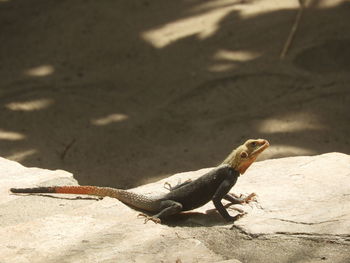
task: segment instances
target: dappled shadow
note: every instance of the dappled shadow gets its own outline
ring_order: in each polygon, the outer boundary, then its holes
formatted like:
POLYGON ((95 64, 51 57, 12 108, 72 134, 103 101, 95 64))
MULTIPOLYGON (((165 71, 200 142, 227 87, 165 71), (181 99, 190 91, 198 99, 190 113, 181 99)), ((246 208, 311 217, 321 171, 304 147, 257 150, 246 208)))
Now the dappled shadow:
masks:
POLYGON ((81 184, 104 185, 126 188, 156 180, 172 173, 216 165, 238 144, 248 138, 264 137, 271 142, 271 149, 264 158, 321 153, 335 151, 350 153, 349 90, 349 66, 339 58, 349 56, 350 50, 340 43, 348 43, 350 5, 345 3, 321 9, 314 0, 314 7, 306 10, 291 48, 285 60, 281 61, 279 55, 294 19, 297 5, 270 7, 263 1, 118 1, 76 1, 10 0, 0 3, 0 101, 1 105, 0 146, 1 156, 19 161, 28 166, 69 170, 81 184), (338 41, 343 49, 334 48, 327 54, 329 45, 338 41), (263 6, 267 12, 258 12, 263 6))

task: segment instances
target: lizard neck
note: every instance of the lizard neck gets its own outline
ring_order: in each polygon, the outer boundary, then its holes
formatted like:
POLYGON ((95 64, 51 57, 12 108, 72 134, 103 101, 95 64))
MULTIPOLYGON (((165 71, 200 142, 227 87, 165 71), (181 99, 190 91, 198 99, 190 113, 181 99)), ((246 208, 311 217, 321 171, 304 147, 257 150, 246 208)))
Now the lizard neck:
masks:
POLYGON ((236 171, 238 171, 238 161, 236 157, 237 155, 237 149, 233 150, 221 164, 222 165, 228 165, 233 169, 236 171))

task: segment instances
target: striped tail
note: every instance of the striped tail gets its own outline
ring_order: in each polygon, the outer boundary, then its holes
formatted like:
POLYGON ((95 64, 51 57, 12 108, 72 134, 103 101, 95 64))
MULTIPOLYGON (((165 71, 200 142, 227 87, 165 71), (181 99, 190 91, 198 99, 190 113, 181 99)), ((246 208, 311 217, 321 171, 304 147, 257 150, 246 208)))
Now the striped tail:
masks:
POLYGON ((157 199, 125 190, 107 187, 85 186, 54 186, 50 187, 23 188, 12 188, 9 190, 13 193, 46 193, 69 194, 76 194, 91 195, 103 197, 110 197, 115 198, 119 200, 128 205, 147 211, 154 212, 159 211, 160 203, 157 199))

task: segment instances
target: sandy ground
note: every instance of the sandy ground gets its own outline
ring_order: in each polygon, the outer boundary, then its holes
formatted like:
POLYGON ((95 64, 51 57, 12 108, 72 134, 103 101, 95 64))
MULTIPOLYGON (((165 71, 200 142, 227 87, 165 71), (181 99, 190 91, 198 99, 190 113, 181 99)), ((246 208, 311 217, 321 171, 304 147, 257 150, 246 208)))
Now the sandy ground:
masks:
POLYGON ((238 144, 249 138, 263 137, 269 140, 272 146, 263 159, 297 155, 311 155, 335 151, 350 153, 350 28, 350 1, 309 1, 290 49, 285 59, 280 61, 279 55, 290 31, 298 9, 298 1, 261 0, 251 1, 219 0, 214 1, 194 0, 173 1, 161 0, 129 0, 125 1, 89 0, 0 0, 0 156, 18 161, 27 166, 67 170, 73 173, 80 184, 106 185, 124 188, 132 187, 156 180, 177 172, 192 170, 217 165, 238 144))

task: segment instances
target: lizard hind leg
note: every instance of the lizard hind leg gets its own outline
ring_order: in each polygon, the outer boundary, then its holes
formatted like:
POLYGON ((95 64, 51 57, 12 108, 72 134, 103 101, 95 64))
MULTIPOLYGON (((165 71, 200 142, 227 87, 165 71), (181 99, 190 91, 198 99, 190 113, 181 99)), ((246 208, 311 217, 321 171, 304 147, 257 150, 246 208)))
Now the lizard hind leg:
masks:
POLYGON ((170 191, 172 191, 179 188, 183 187, 183 186, 188 184, 192 182, 192 180, 190 179, 189 179, 184 182, 182 184, 180 180, 177 184, 178 185, 172 186, 170 183, 166 182, 164 184, 164 188, 170 191))
POLYGON ((145 217, 145 222, 143 223, 147 223, 148 221, 152 221, 156 223, 161 223, 161 218, 165 218, 169 216, 177 214, 181 212, 183 207, 181 203, 176 202, 172 200, 165 200, 161 202, 161 206, 160 211, 158 214, 151 216, 144 214, 143 213, 139 214, 139 217, 145 217))

